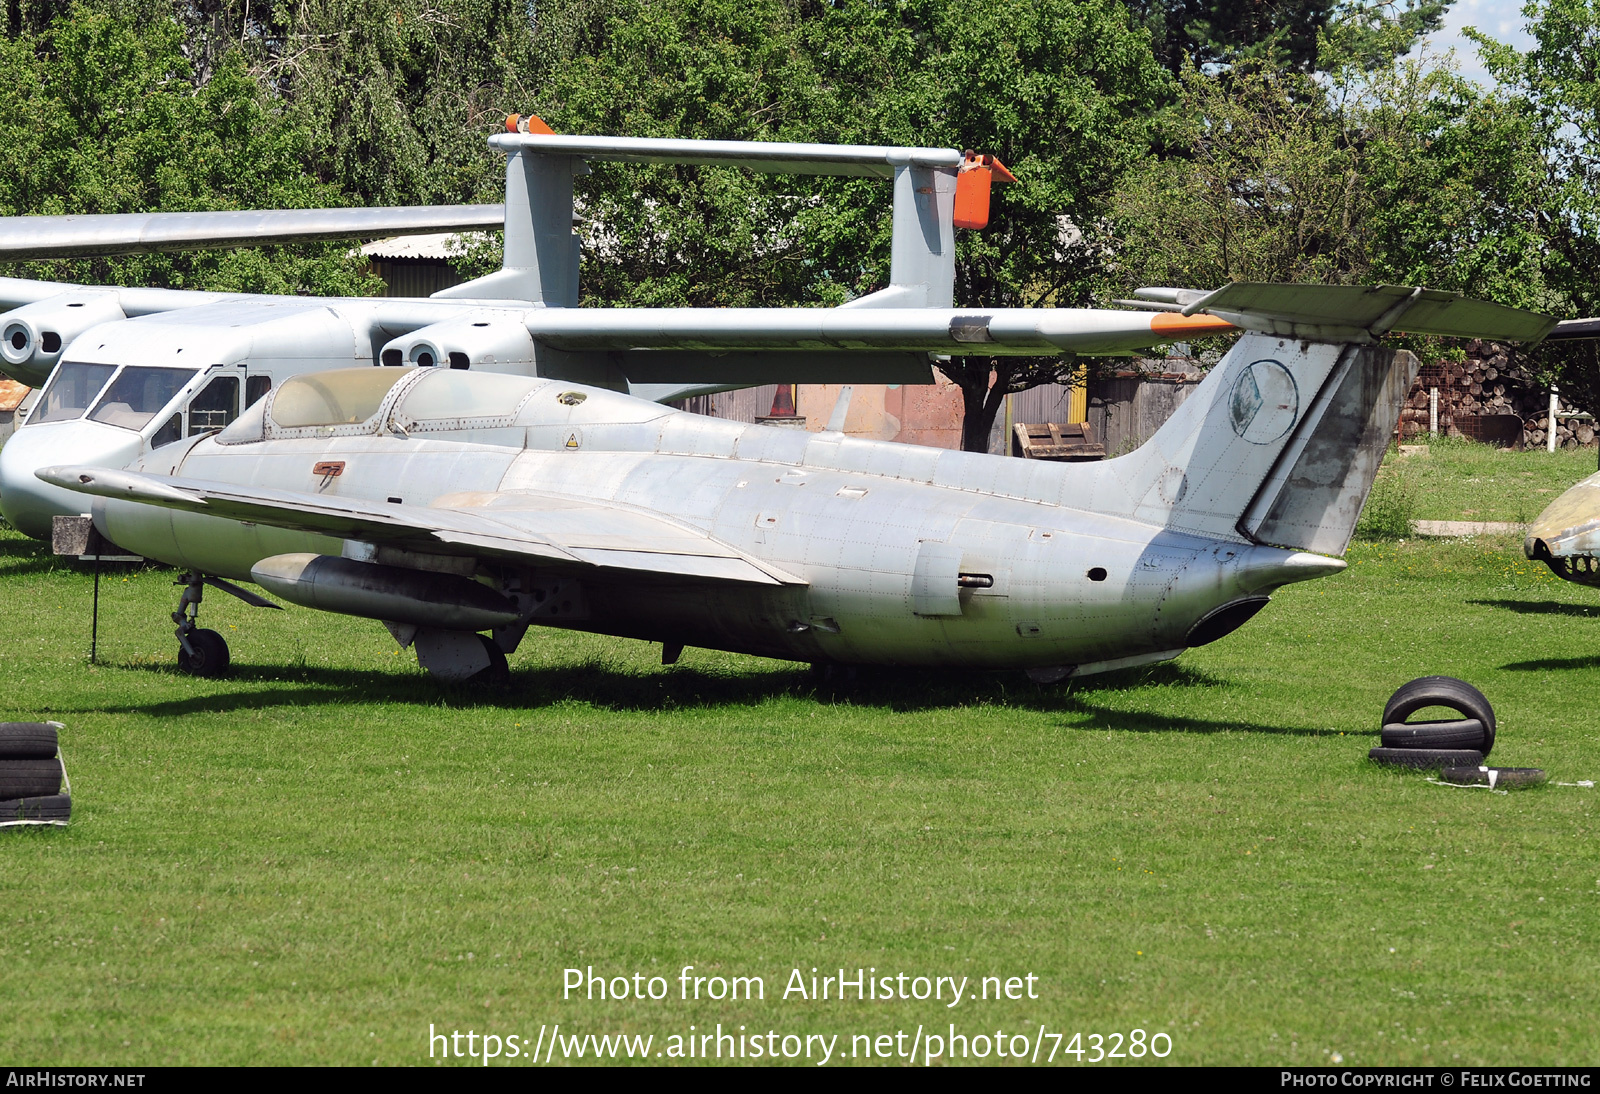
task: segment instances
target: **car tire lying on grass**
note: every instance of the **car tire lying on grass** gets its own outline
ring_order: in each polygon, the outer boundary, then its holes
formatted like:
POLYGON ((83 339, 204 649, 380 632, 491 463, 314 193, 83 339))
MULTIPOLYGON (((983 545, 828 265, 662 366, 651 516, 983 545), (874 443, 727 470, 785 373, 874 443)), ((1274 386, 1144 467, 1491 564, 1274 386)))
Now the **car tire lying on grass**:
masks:
POLYGON ((1475 717, 1452 721, 1405 724, 1401 723, 1383 725, 1380 743, 1387 748, 1469 749, 1487 753, 1487 735, 1484 723, 1475 717))
MULTIPOLYGON (((1481 745, 1473 745, 1486 755, 1491 751, 1495 740, 1496 724, 1493 709, 1484 695, 1472 685, 1456 678, 1438 675, 1419 678, 1403 685, 1391 697, 1384 708, 1381 723, 1387 733, 1389 727, 1404 723, 1411 714, 1431 706, 1442 706, 1457 711, 1464 719, 1476 720, 1482 724, 1484 733, 1481 745)), ((1435 722, 1430 725, 1449 725, 1435 722)))
POLYGON ((31 759, 0 762, 0 800, 7 800, 60 794, 63 776, 63 768, 60 759, 31 759))
POLYGON ((1442 781, 1460 785, 1486 785, 1492 788, 1518 787, 1536 785, 1546 781, 1547 776, 1544 770, 1535 768, 1495 768, 1462 766, 1443 768, 1439 774, 1442 781))
POLYGON ((9 800, 0 800, 0 823, 21 820, 48 821, 66 821, 70 819, 71 803, 70 796, 63 794, 44 795, 9 800))
POLYGON ((1478 750, 1462 749, 1401 748, 1380 747, 1369 750, 1369 759, 1380 764, 1423 769, 1434 769, 1470 767, 1475 768, 1482 765, 1483 755, 1478 750))
POLYGON ((0 759, 6 760, 21 759, 48 759, 56 756, 58 749, 58 737, 56 724, 41 722, 2 722, 0 726, 0 759))

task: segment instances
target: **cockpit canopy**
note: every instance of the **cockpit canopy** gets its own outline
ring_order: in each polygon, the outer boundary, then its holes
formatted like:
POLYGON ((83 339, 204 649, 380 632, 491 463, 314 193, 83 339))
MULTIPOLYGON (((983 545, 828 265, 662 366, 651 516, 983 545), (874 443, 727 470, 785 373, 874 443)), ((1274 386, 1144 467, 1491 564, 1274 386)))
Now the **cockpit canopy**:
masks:
POLYGON ((550 381, 519 375, 490 373, 474 374, 428 368, 364 368, 340 369, 297 376, 285 381, 275 392, 220 433, 216 442, 227 445, 274 439, 371 435, 383 431, 387 423, 400 432, 458 432, 512 426, 531 393, 550 381))
MULTIPOLYGON (((313 429, 326 432, 338 427, 376 425, 375 418, 393 387, 406 376, 386 369, 344 369, 294 377, 283 383, 270 402, 269 413, 273 426, 280 435, 300 435, 298 430, 313 429)), ((353 432, 375 431, 362 428, 353 432)))
POLYGON ((624 427, 650 422, 672 413, 667 407, 619 393, 511 373, 480 373, 431 367, 360 367, 299 375, 288 380, 216 435, 216 444, 231 445, 278 439, 346 437, 388 433, 489 444, 538 447, 535 428, 569 430, 573 427, 624 427))

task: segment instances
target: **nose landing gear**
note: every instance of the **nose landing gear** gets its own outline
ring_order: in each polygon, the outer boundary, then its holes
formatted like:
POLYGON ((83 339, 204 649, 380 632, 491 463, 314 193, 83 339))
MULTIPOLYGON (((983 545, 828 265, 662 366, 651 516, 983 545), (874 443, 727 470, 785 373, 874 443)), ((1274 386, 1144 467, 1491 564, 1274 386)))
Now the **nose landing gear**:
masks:
POLYGON ((225 640, 217 631, 197 627, 198 609, 202 599, 205 582, 204 574, 181 574, 178 583, 185 586, 178 609, 170 616, 177 625, 175 633, 179 643, 178 664, 182 671, 199 677, 216 677, 226 672, 230 661, 229 650, 225 640))

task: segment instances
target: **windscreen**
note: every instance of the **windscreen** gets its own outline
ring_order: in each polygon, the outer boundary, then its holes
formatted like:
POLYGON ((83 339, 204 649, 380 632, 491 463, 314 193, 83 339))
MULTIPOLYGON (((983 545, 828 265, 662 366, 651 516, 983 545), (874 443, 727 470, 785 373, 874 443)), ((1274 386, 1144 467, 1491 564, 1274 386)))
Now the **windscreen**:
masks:
POLYGON ((527 393, 543 382, 539 378, 497 373, 464 373, 459 371, 439 370, 424 377, 402 397, 397 416, 416 423, 454 419, 504 417, 512 415, 527 393))
POLYGON ((41 396, 37 409, 31 419, 32 424, 75 419, 81 417, 107 383, 117 366, 113 365, 63 362, 41 396))
POLYGON ((115 379, 90 415, 91 420, 133 430, 140 430, 175 398, 187 382, 196 375, 197 369, 127 366, 115 379))
POLYGON ((368 368, 340 370, 291 378, 280 386, 270 406, 273 424, 285 429, 362 423, 375 415, 392 386, 402 378, 411 374, 411 370, 368 368))

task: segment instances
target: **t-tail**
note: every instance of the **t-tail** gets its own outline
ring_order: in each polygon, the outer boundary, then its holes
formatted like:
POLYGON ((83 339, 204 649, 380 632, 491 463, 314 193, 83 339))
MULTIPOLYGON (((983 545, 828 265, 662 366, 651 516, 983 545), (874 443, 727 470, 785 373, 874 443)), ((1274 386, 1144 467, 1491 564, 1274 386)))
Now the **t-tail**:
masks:
POLYGON ((1376 344, 1389 331, 1537 343, 1555 323, 1548 317, 1442 292, 1405 287, 1301 286, 1236 283, 1209 294, 1147 289, 1140 294, 1189 315, 1204 311, 1248 331, 1156 434, 1136 452, 1100 464, 1093 492, 1093 507, 1184 532, 1330 555, 1341 555, 1350 541, 1419 366, 1415 355, 1376 344))

